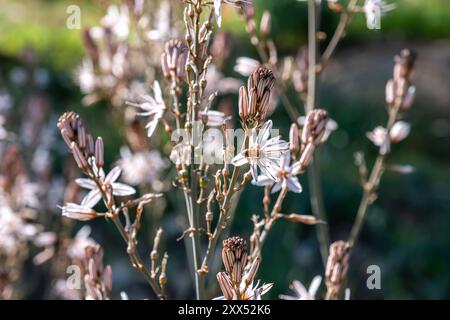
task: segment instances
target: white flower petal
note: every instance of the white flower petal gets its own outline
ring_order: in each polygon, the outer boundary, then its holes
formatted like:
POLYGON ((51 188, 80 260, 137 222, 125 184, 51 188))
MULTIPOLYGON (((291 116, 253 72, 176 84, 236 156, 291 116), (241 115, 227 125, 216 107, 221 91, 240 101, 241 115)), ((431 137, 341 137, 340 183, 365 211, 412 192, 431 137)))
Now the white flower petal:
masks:
POLYGON ((247 163, 248 163, 248 159, 242 154, 240 153, 233 158, 231 162, 233 165, 238 167, 243 165, 247 163))
POLYGON ((318 290, 320 286, 322 279, 322 277, 320 276, 315 276, 311 282, 309 289, 310 290, 308 290, 311 297, 315 297, 318 290))
POLYGON ((100 200, 102 197, 100 190, 96 189, 89 192, 83 199, 81 203, 81 206, 91 208, 95 206, 100 200))
POLYGON ((126 196, 131 195, 136 193, 136 190, 130 186, 127 185, 122 183, 113 183, 112 186, 113 191, 113 195, 118 196, 126 196))
POLYGON ((87 189, 93 190, 97 189, 97 185, 93 180, 84 178, 78 178, 80 179, 75 179, 75 182, 80 186, 87 189))
POLYGON ((116 166, 109 172, 105 179, 105 183, 110 184, 115 182, 119 177, 121 173, 121 168, 118 166, 116 166))
POLYGON ((285 180, 286 182, 287 188, 291 191, 295 193, 301 193, 302 191, 302 187, 297 177, 290 176, 285 180))

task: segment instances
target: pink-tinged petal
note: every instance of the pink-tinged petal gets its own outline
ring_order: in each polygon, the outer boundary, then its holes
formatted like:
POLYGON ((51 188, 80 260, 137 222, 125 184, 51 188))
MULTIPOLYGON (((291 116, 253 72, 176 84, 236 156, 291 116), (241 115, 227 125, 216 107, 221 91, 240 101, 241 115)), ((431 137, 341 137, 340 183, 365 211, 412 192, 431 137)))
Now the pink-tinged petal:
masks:
POLYGON ((231 161, 231 162, 233 165, 238 167, 243 165, 247 163, 248 163, 248 159, 242 154, 237 154, 231 161))
POLYGON ((264 175, 275 181, 277 181, 277 175, 279 168, 279 166, 275 163, 274 162, 267 159, 259 159, 258 162, 258 166, 264 175))
POLYGON ((287 178, 286 181, 287 188, 291 191, 295 193, 301 193, 302 191, 302 187, 297 178, 291 176, 287 178))
POLYGON ((272 188, 271 193, 275 193, 281 190, 282 184, 283 184, 282 181, 277 181, 273 187, 272 188))
POLYGON ((114 183, 119 177, 121 173, 121 168, 117 166, 116 166, 109 172, 105 179, 105 183, 110 184, 114 183))
POLYGON ((94 190, 97 189, 97 185, 96 184, 93 180, 84 178, 78 178, 80 179, 75 179, 75 181, 78 185, 82 187, 90 190, 94 190))
POLYGON ((272 185, 274 182, 274 180, 264 175, 259 175, 258 177, 258 181, 252 180, 252 184, 256 185, 257 186, 263 186, 272 185))
POLYGON ((113 195, 118 196, 126 196, 131 195, 136 193, 136 190, 130 186, 127 185, 122 183, 113 183, 112 186, 113 191, 113 195))
POLYGON ((81 206, 85 207, 90 208, 94 207, 100 200, 102 197, 100 190, 96 189, 89 192, 83 199, 81 203, 81 206))

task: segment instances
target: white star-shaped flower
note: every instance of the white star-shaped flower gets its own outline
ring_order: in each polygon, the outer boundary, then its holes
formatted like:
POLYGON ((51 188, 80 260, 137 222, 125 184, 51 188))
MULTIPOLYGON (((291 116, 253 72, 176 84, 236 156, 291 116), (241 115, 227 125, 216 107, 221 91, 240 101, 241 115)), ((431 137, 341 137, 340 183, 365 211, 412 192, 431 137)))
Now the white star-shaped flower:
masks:
MULTIPOLYGON (((118 196, 126 196, 134 194, 137 191, 133 188, 123 183, 115 182, 119 177, 121 173, 121 169, 118 167, 114 167, 105 178, 103 170, 99 170, 100 177, 104 184, 111 186, 113 195, 118 196)), ((81 178, 74 181, 82 187, 91 190, 83 199, 80 206, 87 208, 92 208, 99 202, 102 197, 102 193, 95 181, 91 179, 81 178)))
POLYGON ((272 121, 269 120, 259 129, 258 135, 255 128, 250 132, 248 148, 243 151, 232 159, 232 164, 235 166, 241 166, 247 163, 250 164, 251 173, 254 180, 258 182, 258 167, 263 175, 264 175, 277 182, 277 170, 280 166, 280 162, 284 153, 288 152, 289 148, 289 143, 283 140, 280 140, 280 136, 274 137, 269 139, 272 127, 272 121))
POLYGON ((161 88, 158 81, 154 81, 152 89, 153 89, 153 96, 147 95, 142 95, 144 102, 140 103, 127 102, 128 105, 140 108, 144 112, 139 112, 138 115, 142 116, 146 116, 150 117, 150 119, 146 126, 147 132, 148 137, 151 137, 154 132, 159 121, 162 117, 166 109, 166 106, 162 96, 161 88))

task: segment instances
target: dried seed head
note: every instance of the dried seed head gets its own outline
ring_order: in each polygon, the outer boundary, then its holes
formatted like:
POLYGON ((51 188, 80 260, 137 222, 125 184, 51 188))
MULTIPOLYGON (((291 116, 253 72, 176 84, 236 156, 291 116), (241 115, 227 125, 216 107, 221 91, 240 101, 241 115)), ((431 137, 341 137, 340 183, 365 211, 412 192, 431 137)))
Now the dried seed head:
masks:
POLYGON ((162 67, 164 76, 168 79, 175 80, 180 80, 184 78, 185 74, 185 70, 188 53, 188 47, 184 43, 179 40, 172 39, 166 42, 164 52, 162 55, 162 67))
POLYGON ((349 262, 350 252, 350 248, 347 242, 341 241, 337 241, 330 245, 329 255, 326 267, 325 274, 327 290, 327 297, 330 299, 336 299, 341 289, 341 287, 345 279, 348 268, 349 262))
POLYGON ((239 285, 240 281, 241 281, 245 266, 247 262, 247 251, 246 244, 245 240, 237 236, 226 239, 223 243, 222 257, 225 268, 233 283, 239 285))
POLYGON ((266 117, 272 90, 275 83, 275 78, 272 71, 264 67, 258 67, 250 76, 248 79, 247 90, 245 90, 245 87, 241 87, 239 100, 240 116, 244 126, 250 128, 256 127, 263 123, 266 117))
POLYGON ((328 113, 324 110, 316 109, 309 112, 305 120, 305 124, 303 128, 302 135, 302 142, 304 145, 311 144, 317 145, 320 144, 322 139, 326 132, 326 127, 329 120, 328 113))

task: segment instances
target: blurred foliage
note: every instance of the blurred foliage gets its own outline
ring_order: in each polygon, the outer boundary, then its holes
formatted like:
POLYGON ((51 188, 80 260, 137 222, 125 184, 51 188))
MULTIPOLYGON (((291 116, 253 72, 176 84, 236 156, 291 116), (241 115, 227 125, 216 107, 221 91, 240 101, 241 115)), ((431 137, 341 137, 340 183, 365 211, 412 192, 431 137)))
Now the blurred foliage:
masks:
MULTIPOLYGON (((352 289, 352 296, 359 298, 450 298, 450 277, 446 271, 450 269, 450 223, 448 217, 450 210, 450 165, 449 134, 436 136, 430 124, 439 119, 449 119, 448 106, 431 105, 425 97, 420 97, 420 87, 417 101, 408 119, 414 125, 411 137, 404 143, 395 147, 391 159, 392 163, 407 163, 416 166, 416 172, 407 176, 387 172, 382 182, 378 200, 370 210, 361 240, 353 256, 348 286, 352 289), (371 263, 382 267, 382 290, 369 291, 365 286, 366 269, 371 263)), ((88 108, 81 107, 81 94, 71 79, 73 70, 80 62, 83 54, 79 30, 68 30, 65 26, 67 4, 78 4, 82 9, 82 23, 84 27, 95 25, 103 10, 91 1, 0 0, 0 70, 6 76, 16 65, 23 48, 29 45, 37 50, 41 65, 50 70, 50 82, 45 90, 50 95, 57 110, 73 109, 82 114, 93 134, 104 136, 108 164, 115 161, 123 140, 109 106, 101 104, 88 108)), ((368 73, 367 78, 379 97, 377 101, 340 94, 340 86, 322 88, 320 100, 339 124, 339 130, 331 136, 330 143, 320 149, 324 193, 333 241, 347 236, 361 195, 356 169, 353 163, 353 153, 362 150, 366 152, 369 165, 373 160, 376 152, 365 137, 365 132, 384 121, 385 111, 383 106, 384 82, 391 73, 390 59, 377 75, 368 73)), ((363 15, 354 19, 343 45, 369 43, 374 40, 397 40, 426 43, 436 39, 448 39, 450 35, 450 2, 446 0, 398 0, 396 9, 383 17, 381 30, 367 30, 363 15)), ((315 274, 322 274, 322 267, 314 227, 277 222, 270 234, 263 253, 264 258, 259 278, 276 284, 270 295, 275 299, 279 293, 286 293, 290 281, 297 279, 308 285, 315 274)), ((259 17, 265 7, 273 13, 273 33, 281 52, 293 52, 306 41, 307 12, 305 3, 292 0, 256 0, 259 17)), ((115 288, 137 293, 132 298, 145 298, 146 286, 140 284, 139 275, 130 271, 127 259, 120 251, 106 251, 106 259, 114 255, 115 288), (122 288, 130 282, 134 283, 131 288, 122 288)), ((262 199, 262 189, 249 185, 245 198, 241 199, 231 234, 242 234, 247 239, 252 229, 250 218, 252 214, 261 212, 263 206, 257 201, 246 201, 246 199, 262 199)), ((241 19, 232 8, 224 7, 224 29, 232 31, 236 36, 234 57, 247 54, 252 49, 248 42, 241 19)), ((305 191, 300 195, 289 194, 286 203, 286 212, 310 213, 310 209, 306 178, 301 178, 305 191)), ((182 262, 185 257, 182 243, 172 241, 166 245, 171 255, 169 262, 169 282, 175 271, 186 269, 182 262)), ((121 240, 108 228, 104 228, 94 221, 93 228, 103 230, 95 237, 108 248, 121 247, 121 240)), ((173 239, 182 232, 179 224, 173 225, 174 216, 180 217, 183 213, 173 213, 174 208, 168 207, 168 218, 163 218, 163 227, 173 239)), ((328 9, 324 9, 322 17, 323 30, 330 34, 338 20, 328 9)), ((289 121, 280 108, 274 115, 274 122, 283 126, 285 136, 289 121)), ((141 243, 149 243, 153 237, 154 225, 148 225, 141 243)), ((21 91, 6 82, 16 97, 21 97, 21 91)), ((193 292, 177 292, 174 297, 185 296, 193 292)), ((166 196, 176 200, 177 195, 171 193, 166 196)), ((234 61, 230 59, 229 71, 234 61)))

